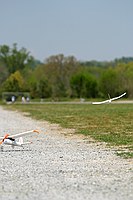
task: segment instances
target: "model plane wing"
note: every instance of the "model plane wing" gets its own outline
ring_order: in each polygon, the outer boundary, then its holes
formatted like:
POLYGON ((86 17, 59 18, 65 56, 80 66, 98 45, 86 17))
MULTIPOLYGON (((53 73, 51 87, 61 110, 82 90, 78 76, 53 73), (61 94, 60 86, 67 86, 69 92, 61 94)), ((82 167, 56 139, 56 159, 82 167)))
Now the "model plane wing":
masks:
POLYGON ((117 97, 115 97, 110 100, 113 100, 111 101, 116 100, 124 96, 125 94, 126 96, 126 92, 121 95, 117 97))
MULTIPOLYGON (((15 138, 13 139, 17 138, 27 135, 34 133, 34 132, 39 133, 39 131, 37 130, 32 130, 28 131, 16 134, 12 135, 8 135, 7 139, 8 137, 13 138, 15 138)), ((4 139, 2 138, 4 137, 0 137, 0 140, 4 139)))
POLYGON ((109 102, 109 100, 104 100, 106 101, 96 102, 92 102, 92 104, 97 105, 104 104, 109 102))
POLYGON ((9 137, 14 138, 18 138, 23 136, 28 135, 35 132, 38 133, 40 132, 36 130, 30 130, 32 131, 28 131, 20 133, 14 135, 10 135, 9 137))
POLYGON ((108 103, 111 103, 111 101, 116 100, 124 96, 125 94, 126 96, 126 92, 117 97, 111 98, 107 100, 99 102, 92 102, 92 104, 97 105, 108 103))

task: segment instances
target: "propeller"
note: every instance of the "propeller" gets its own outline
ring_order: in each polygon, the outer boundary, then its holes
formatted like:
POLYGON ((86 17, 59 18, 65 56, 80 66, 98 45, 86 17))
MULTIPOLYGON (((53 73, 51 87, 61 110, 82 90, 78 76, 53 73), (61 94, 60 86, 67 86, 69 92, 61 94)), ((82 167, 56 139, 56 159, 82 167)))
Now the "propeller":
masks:
POLYGON ((9 134, 6 134, 2 140, 1 139, 0 143, 1 145, 4 141, 4 140, 8 138, 9 134))

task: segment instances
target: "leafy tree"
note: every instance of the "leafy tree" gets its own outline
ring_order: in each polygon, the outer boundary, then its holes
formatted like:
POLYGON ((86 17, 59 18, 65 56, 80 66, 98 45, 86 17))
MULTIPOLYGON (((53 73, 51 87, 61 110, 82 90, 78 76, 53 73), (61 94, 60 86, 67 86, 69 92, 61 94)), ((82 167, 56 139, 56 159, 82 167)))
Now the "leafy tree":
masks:
POLYGON ((8 76, 8 71, 4 64, 1 62, 0 63, 0 84, 1 84, 5 81, 8 76))
POLYGON ((110 69, 105 70, 101 76, 100 79, 100 91, 104 94, 102 95, 107 96, 107 94, 111 94, 109 95, 114 96, 119 93, 120 88, 119 87, 120 85, 119 84, 118 77, 116 71, 112 68, 108 68, 110 69))
POLYGON ((20 92, 25 90, 24 80, 20 72, 18 71, 16 71, 16 72, 10 75, 8 79, 4 82, 3 87, 3 91, 14 92, 20 92))
POLYGON ((13 44, 13 48, 8 47, 10 46, 4 45, 0 46, 0 59, 6 66, 9 72, 9 73, 13 73, 18 70, 22 70, 26 67, 25 66, 29 65, 31 66, 33 62, 33 60, 34 60, 32 56, 30 56, 30 54, 25 48, 21 48, 19 51, 17 48, 17 44, 15 44, 17 43, 13 44))
POLYGON ((130 62, 126 64, 122 63, 121 63, 116 66, 116 70, 118 77, 119 83, 121 87, 121 91, 127 91, 129 97, 133 97, 133 62, 130 62))
POLYGON ((73 96, 80 98, 83 97, 88 97, 86 98, 92 97, 96 97, 97 93, 97 83, 95 79, 91 74, 83 72, 80 72, 76 74, 71 78, 71 85, 73 93, 73 96))
POLYGON ((48 80, 52 90, 52 97, 63 97, 67 96, 70 97, 71 95, 70 79, 72 75, 76 72, 79 66, 79 64, 76 59, 72 56, 66 57, 62 54, 60 54, 58 55, 52 56, 47 59, 43 67, 44 69, 45 76, 46 76, 48 80))
POLYGON ((48 81, 46 79, 42 79, 38 81, 40 82, 37 83, 37 92, 39 97, 42 98, 47 98, 51 96, 51 89, 49 85, 48 86, 48 81))
POLYGON ((128 63, 127 66, 126 74, 127 76, 127 83, 126 87, 125 87, 128 92, 128 96, 132 98, 133 96, 133 61, 132 63, 128 63))
POLYGON ((46 98, 51 96, 51 87, 47 78, 45 75, 44 68, 43 70, 43 65, 40 65, 33 70, 29 69, 25 71, 24 69, 24 73, 26 78, 26 82, 28 90, 29 91, 30 91, 32 99, 33 98, 38 98, 38 97, 42 98, 46 98))

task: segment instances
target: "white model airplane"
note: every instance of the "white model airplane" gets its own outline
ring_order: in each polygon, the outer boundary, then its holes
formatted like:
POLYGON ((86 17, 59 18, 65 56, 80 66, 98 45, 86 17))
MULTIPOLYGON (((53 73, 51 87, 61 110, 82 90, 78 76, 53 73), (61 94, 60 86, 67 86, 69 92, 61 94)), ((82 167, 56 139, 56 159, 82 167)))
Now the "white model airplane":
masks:
POLYGON ((98 102, 92 102, 92 104, 97 105, 101 104, 110 103, 114 100, 116 100, 124 96, 125 94, 126 96, 126 92, 117 97, 111 98, 109 96, 109 99, 104 101, 98 102))
POLYGON ((28 135, 35 132, 38 133, 40 132, 36 130, 31 130, 29 131, 28 131, 20 133, 13 135, 6 134, 4 137, 0 137, 0 141, 1 139, 0 143, 2 152, 3 150, 3 145, 11 145, 14 149, 14 145, 15 146, 23 147, 23 145, 30 144, 33 142, 25 142, 24 144, 22 136, 28 135), (19 138, 18 142, 17 140, 16 142, 16 138, 19 138))

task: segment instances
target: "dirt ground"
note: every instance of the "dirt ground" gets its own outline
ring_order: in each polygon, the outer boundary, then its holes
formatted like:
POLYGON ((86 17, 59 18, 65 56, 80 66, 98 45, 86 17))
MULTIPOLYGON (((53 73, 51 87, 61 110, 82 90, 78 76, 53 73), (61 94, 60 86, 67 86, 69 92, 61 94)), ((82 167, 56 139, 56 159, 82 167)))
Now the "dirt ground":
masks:
POLYGON ((9 111, 5 110, 0 106, 0 136, 2 136, 6 133, 14 134, 20 132, 35 129, 39 130, 41 134, 34 134, 24 137, 24 141, 31 141, 34 143, 23 148, 17 147, 13 149, 9 146, 4 146, 4 151, 0 153, 0 166, 1 170, 0 175, 0 200, 13 200, 15 199, 32 200, 38 199, 43 200, 96 200, 133 200, 133 160, 129 159, 126 160, 120 157, 116 156, 115 151, 106 147, 105 143, 95 143, 92 139, 82 136, 78 136, 74 134, 74 130, 64 129, 55 124, 51 124, 47 122, 34 120, 17 112, 9 111))

